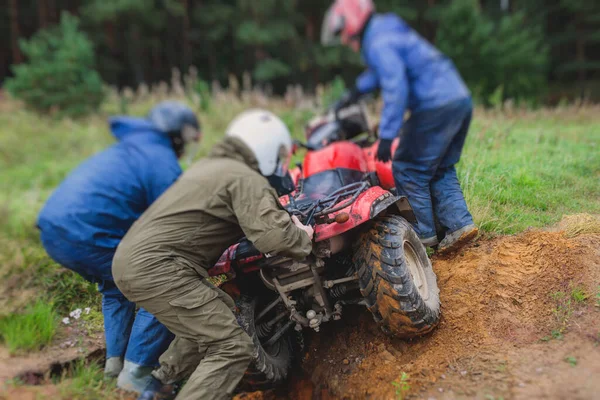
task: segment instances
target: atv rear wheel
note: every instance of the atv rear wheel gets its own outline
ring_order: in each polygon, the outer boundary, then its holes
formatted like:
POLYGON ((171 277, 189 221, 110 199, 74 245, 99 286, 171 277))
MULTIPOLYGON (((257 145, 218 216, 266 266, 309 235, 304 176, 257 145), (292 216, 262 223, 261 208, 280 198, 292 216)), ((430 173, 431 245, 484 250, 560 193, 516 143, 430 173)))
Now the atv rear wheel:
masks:
MULTIPOLYGON (((282 381, 286 378, 291 367, 293 357, 292 348, 292 339, 295 332, 293 328, 289 330, 282 336, 272 344, 268 346, 264 345, 271 337, 284 326, 287 320, 284 320, 273 327, 269 334, 264 332, 264 328, 257 328, 256 323, 256 316, 260 311, 258 304, 260 302, 255 298, 253 299, 246 296, 242 296, 235 301, 239 311, 237 317, 238 321, 242 327, 251 338, 255 346, 255 350, 253 356, 253 360, 247 370, 241 385, 244 390, 256 390, 269 387, 282 381)), ((267 320, 273 316, 269 314, 262 320, 267 320)), ((276 312, 279 308, 275 308, 272 313, 276 312)))
POLYGON ((410 338, 428 333, 438 324, 440 315, 439 291, 435 275, 425 249, 415 232, 406 220, 398 216, 376 217, 368 231, 362 233, 355 248, 353 261, 358 271, 360 290, 367 303, 367 307, 372 313, 376 322, 387 332, 403 338, 410 338))

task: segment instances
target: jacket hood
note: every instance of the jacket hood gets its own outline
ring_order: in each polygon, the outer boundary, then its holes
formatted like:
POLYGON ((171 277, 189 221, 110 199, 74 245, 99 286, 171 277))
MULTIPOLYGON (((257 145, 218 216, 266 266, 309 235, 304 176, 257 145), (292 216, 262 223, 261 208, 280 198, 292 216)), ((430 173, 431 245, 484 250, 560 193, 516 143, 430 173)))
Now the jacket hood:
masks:
POLYGON ((254 154, 247 145, 237 138, 233 137, 225 137, 222 141, 214 146, 208 157, 213 158, 227 158, 236 160, 244 163, 254 170, 258 171, 260 173, 258 162, 254 154))
POLYGON ((150 122, 146 119, 142 118, 123 116, 118 116, 109 118, 109 124, 112 134, 120 141, 133 134, 138 134, 143 133, 147 134, 149 133, 166 137, 167 135, 159 130, 150 122))
POLYGON ((371 42, 380 35, 386 35, 398 33, 405 33, 410 31, 411 29, 401 18, 394 14, 389 13, 387 14, 373 14, 365 27, 364 31, 362 33, 362 38, 361 42, 363 47, 371 42))

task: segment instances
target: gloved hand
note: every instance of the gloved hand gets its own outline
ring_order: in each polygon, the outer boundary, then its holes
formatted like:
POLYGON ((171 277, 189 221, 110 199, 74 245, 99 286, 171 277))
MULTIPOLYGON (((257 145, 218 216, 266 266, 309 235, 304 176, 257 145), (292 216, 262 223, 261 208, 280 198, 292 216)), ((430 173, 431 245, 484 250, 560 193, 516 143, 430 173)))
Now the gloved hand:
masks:
POLYGON ((378 146, 376 157, 377 160, 384 162, 390 161, 392 157, 391 154, 391 147, 393 140, 389 139, 380 139, 380 142, 378 146))
POLYGON ((310 225, 306 225, 302 224, 298 218, 294 215, 291 216, 293 222, 296 226, 304 231, 309 237, 311 241, 312 241, 314 233, 314 229, 310 225))
POLYGON ((342 95, 334 104, 332 108, 336 112, 343 108, 344 108, 354 103, 359 99, 360 95, 359 91, 355 87, 345 91, 342 95))

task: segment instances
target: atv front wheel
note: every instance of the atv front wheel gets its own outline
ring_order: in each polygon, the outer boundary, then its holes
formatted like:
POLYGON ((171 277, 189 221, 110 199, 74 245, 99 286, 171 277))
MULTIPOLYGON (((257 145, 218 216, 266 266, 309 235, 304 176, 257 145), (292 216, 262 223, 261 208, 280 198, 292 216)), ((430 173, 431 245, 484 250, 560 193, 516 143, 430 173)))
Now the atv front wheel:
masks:
MULTIPOLYGON (((292 339, 295 332, 293 328, 289 330, 272 344, 265 346, 271 337, 285 325, 285 320, 265 331, 264 324, 256 325, 256 317, 260 310, 258 306, 259 302, 256 298, 252 299, 246 296, 242 296, 235 301, 238 310, 237 321, 251 338, 255 347, 253 360, 248 368, 241 384, 241 388, 245 390, 260 390, 274 385, 284 380, 287 376, 292 364, 293 355, 292 350, 292 339)), ((279 308, 274 308, 263 320, 269 320, 279 308)))
POLYGON ((435 275, 425 249, 415 232, 406 220, 398 216, 386 216, 376 218, 368 231, 362 233, 355 248, 353 261, 358 271, 360 289, 375 320, 386 332, 404 338, 410 338, 428 333, 438 324, 440 315, 439 291, 435 275))

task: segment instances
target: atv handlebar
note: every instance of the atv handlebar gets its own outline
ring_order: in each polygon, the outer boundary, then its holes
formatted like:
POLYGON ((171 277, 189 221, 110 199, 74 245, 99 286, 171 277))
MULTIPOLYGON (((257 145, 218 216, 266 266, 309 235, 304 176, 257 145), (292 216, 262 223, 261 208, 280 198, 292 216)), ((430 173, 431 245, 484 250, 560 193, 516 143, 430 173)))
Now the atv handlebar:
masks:
POLYGON ((294 145, 297 147, 303 148, 307 150, 312 151, 318 150, 318 148, 314 146, 307 143, 301 142, 301 141, 296 139, 296 140, 293 141, 293 145, 294 145))
POLYGON ((332 193, 323 198, 315 200, 311 203, 305 204, 298 206, 295 197, 289 194, 289 202, 286 209, 290 215, 295 215, 304 224, 314 226, 320 223, 328 223, 325 217, 329 214, 339 211, 351 205, 357 199, 360 194, 370 187, 369 180, 363 180, 339 188, 332 193))

